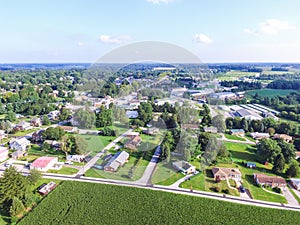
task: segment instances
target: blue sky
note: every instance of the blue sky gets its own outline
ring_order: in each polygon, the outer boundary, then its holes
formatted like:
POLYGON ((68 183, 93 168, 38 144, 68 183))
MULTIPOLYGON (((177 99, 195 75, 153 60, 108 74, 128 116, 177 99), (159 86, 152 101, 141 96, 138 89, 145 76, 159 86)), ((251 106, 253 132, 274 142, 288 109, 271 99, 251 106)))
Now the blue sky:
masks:
POLYGON ((0 62, 94 62, 104 54, 122 45, 141 41, 162 41, 178 45, 187 49, 194 53, 204 62, 258 62, 262 61, 283 62, 300 62, 300 19, 299 14, 300 2, 296 0, 254 0, 250 1, 230 0, 125 0, 89 0, 65 1, 51 0, 39 1, 30 0, 24 1, 8 0, 0 0, 0 27, 1 31, 0 40, 0 62))

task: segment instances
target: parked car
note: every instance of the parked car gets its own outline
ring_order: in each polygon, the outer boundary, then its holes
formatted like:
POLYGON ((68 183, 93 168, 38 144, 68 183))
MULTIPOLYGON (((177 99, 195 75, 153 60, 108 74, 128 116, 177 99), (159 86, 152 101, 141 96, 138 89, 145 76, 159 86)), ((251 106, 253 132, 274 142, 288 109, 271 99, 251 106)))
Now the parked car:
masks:
POLYGON ((3 165, 6 167, 8 167, 12 166, 12 162, 7 162, 3 165))
POLYGON ((245 193, 245 188, 241 185, 239 188, 241 193, 245 193))
POLYGON ((65 164, 70 165, 72 165, 74 163, 70 161, 66 161, 65 164))

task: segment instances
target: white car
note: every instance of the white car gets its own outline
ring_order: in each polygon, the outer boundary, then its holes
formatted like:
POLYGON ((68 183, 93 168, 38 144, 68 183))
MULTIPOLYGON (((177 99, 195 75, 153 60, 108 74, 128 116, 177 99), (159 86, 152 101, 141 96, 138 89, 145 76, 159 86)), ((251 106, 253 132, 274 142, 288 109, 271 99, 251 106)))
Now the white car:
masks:
POLYGON ((74 162, 68 161, 66 161, 65 164, 72 165, 73 163, 74 162))

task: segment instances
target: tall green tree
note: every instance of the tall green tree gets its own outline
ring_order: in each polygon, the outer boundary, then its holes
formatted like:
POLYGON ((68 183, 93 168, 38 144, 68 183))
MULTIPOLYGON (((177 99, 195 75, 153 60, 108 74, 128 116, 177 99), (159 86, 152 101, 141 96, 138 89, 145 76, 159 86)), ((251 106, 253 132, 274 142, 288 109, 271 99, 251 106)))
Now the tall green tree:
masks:
POLYGON ((1 179, 0 180, 0 202, 4 208, 5 210, 9 210, 13 203, 14 198, 16 198, 20 200, 24 199, 25 195, 29 192, 29 184, 26 178, 15 169, 15 167, 11 166, 5 170, 1 179))
POLYGON ((292 160, 286 172, 286 175, 289 177, 298 177, 300 174, 300 169, 299 164, 296 160, 292 160))
POLYGON ((280 154, 281 150, 280 146, 278 145, 277 141, 270 139, 261 139, 257 146, 257 150, 256 155, 260 162, 264 163, 267 162, 273 163, 277 155, 280 154))
POLYGON ((75 121, 78 123, 78 127, 80 128, 89 129, 93 128, 95 125, 96 117, 94 112, 90 112, 88 108, 84 109, 79 109, 75 111, 73 119, 75 121))
POLYGON ((283 172, 285 164, 284 156, 282 154, 278 154, 275 159, 274 162, 274 164, 272 170, 275 174, 279 174, 283 172))

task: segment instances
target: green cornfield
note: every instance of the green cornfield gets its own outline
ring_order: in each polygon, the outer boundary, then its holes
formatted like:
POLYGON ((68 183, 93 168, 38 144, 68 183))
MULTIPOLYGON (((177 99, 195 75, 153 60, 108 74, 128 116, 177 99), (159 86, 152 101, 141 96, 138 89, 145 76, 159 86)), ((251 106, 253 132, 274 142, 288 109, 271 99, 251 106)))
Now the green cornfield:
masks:
POLYGON ((75 225, 130 224, 177 224, 248 224, 299 224, 300 218, 300 213, 292 211, 264 208, 237 204, 209 199, 157 191, 136 188, 117 186, 100 184, 65 181, 51 193, 35 208, 18 223, 21 225, 33 225, 37 224, 46 225, 66 224, 75 225))

